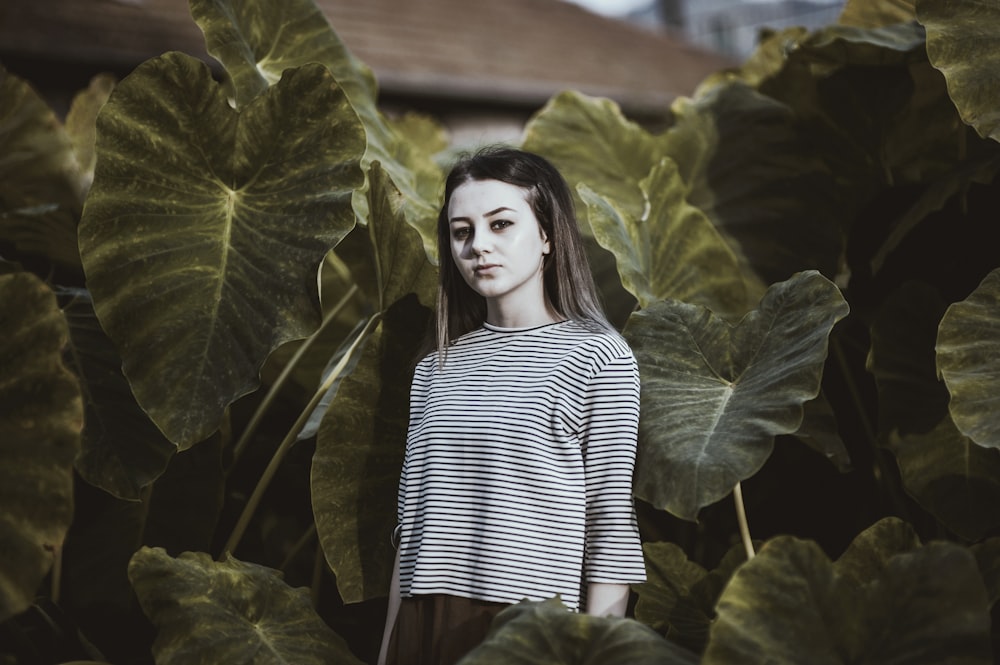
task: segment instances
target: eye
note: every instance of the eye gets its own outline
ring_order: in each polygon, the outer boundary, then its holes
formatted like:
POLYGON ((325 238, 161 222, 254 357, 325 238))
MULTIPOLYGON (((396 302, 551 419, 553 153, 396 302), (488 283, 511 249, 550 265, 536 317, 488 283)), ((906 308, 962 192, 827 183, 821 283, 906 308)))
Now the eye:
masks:
POLYGON ((498 219, 491 222, 491 228, 496 231, 498 231, 511 226, 513 222, 503 219, 498 219))
POLYGON ((452 235, 454 239, 459 240, 464 240, 469 236, 471 232, 471 228, 467 226, 462 227, 457 227, 452 230, 452 235))

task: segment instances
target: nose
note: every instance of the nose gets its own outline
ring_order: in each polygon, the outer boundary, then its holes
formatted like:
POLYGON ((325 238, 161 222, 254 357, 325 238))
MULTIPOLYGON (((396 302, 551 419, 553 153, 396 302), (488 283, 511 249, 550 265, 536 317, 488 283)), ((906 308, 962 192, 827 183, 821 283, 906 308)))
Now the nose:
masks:
POLYGON ((491 249, 490 241, 487 233, 474 233, 472 240, 470 244, 470 248, 474 255, 478 256, 490 251, 491 249))

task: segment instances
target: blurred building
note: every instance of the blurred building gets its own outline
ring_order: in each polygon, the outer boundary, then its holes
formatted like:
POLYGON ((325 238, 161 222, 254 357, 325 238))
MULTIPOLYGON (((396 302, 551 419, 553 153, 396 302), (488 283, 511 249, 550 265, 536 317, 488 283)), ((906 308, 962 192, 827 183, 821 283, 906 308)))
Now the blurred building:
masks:
POLYGON ((846 0, 651 0, 647 5, 628 14, 628 20, 653 28, 666 27, 668 31, 698 45, 727 55, 741 61, 755 49, 761 30, 800 26, 814 30, 837 22, 846 0))
MULTIPOLYGON (((629 117, 653 126, 668 116, 669 103, 677 96, 690 94, 708 74, 733 64, 730 58, 672 35, 601 16, 559 0, 315 0, 350 50, 373 69, 380 85, 380 102, 385 110, 416 110, 433 114, 447 126, 460 144, 518 138, 525 121, 556 93, 567 88, 615 100, 629 117)), ((210 61, 201 32, 190 16, 187 0, 0 0, 0 65, 33 83, 58 110, 65 110, 69 99, 96 73, 107 70, 122 77, 144 60, 175 49, 210 61)))

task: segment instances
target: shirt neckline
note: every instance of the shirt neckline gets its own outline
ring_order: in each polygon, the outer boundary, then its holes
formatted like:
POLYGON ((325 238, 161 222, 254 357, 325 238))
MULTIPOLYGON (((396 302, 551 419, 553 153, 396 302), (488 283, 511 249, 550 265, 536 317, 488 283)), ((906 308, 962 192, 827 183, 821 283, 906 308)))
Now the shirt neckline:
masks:
POLYGON ((520 333, 533 331, 551 327, 566 323, 569 319, 553 322, 535 326, 521 327, 502 327, 484 322, 481 326, 486 330, 499 333, 520 333))

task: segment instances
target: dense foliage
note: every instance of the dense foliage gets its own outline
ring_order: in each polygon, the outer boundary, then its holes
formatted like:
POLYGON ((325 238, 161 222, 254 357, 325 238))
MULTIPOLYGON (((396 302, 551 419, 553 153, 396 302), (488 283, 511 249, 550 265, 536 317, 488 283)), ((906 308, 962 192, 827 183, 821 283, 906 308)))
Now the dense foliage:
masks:
MULTIPOLYGON (((409 375, 433 306, 435 216, 450 151, 443 130, 428 118, 384 116, 371 72, 348 52, 312 1, 191 0, 191 11, 225 77, 182 52, 151 59, 118 83, 98 76, 61 123, 25 80, 0 72, 0 663, 371 663, 381 635, 409 375)), ((671 107, 662 132, 651 133, 626 119, 612 102, 568 91, 554 97, 526 126, 523 146, 553 159, 573 186, 602 293, 639 360, 643 387, 636 497, 650 580, 635 589, 634 620, 567 614, 556 600, 518 605, 497 617, 491 637, 463 663, 519 663, 992 662, 1000 634, 995 606, 1000 593, 1000 266, 996 213, 1000 203, 1000 82, 994 77, 1000 5, 992 0, 849 1, 838 26, 769 33, 743 67, 718 73, 671 107)))

